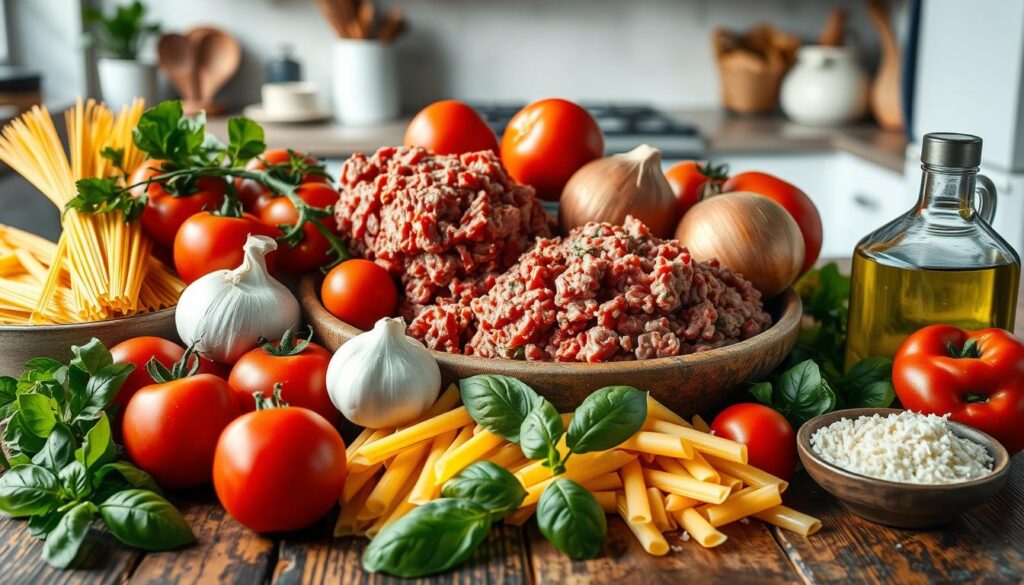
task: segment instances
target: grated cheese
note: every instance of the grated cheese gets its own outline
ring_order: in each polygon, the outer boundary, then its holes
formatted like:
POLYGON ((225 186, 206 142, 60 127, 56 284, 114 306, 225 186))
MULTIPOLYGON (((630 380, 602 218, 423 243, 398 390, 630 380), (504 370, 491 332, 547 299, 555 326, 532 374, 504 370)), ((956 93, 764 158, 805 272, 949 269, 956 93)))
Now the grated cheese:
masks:
POLYGON ((814 452, 833 465, 866 476, 894 482, 921 484, 946 484, 966 481, 989 475, 993 461, 984 446, 953 434, 945 423, 948 416, 925 415, 908 411, 882 417, 878 415, 860 417, 854 420, 844 418, 815 432, 811 438, 811 445, 814 452))

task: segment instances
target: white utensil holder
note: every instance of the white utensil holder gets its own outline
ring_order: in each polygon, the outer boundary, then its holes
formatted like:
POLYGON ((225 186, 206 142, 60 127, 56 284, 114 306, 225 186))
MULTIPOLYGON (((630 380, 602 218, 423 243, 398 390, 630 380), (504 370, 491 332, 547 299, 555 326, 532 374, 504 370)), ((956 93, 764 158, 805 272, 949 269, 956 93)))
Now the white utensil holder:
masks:
POLYGON ((400 113, 400 96, 397 63, 394 46, 373 40, 360 40, 340 39, 335 41, 333 49, 333 84, 334 110, 336 119, 343 124, 360 125, 379 123, 396 119, 400 113))
POLYGON ((156 97, 156 69, 154 65, 133 60, 104 58, 98 60, 98 73, 102 98, 112 109, 117 110, 126 105, 130 105, 134 98, 139 97, 145 99, 147 107, 155 105, 156 97))

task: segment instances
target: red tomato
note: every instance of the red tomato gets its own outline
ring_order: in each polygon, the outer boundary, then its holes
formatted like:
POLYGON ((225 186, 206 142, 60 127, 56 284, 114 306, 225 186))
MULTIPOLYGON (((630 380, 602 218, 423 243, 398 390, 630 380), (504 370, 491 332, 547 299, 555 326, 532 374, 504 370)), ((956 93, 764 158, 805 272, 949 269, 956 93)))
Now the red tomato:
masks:
POLYGON ((697 161, 683 161, 674 165, 664 173, 677 199, 677 210, 680 217, 706 196, 714 194, 720 191, 722 185, 728 177, 727 173, 728 169, 726 165, 713 166, 709 163, 697 161))
MULTIPOLYGON (((185 348, 169 340, 151 336, 141 336, 124 341, 112 347, 110 352, 115 363, 130 363, 136 367, 122 385, 113 402, 120 406, 119 417, 130 399, 140 388, 153 384, 154 380, 147 370, 148 363, 154 358, 165 367, 170 368, 184 356, 185 348)), ((204 358, 200 358, 199 372, 225 377, 227 373, 223 366, 204 358)))
POLYGON ((296 345, 287 333, 283 343, 267 344, 249 351, 236 362, 231 371, 228 381, 245 413, 255 410, 254 391, 269 395, 273 390, 275 384, 281 384, 282 399, 291 406, 308 408, 321 415, 333 425, 342 423, 341 413, 334 407, 328 394, 326 383, 326 373, 332 354, 317 344, 300 340, 296 345))
MULTIPOLYGON (((260 156, 249 160, 246 165, 246 170, 271 170, 272 175, 292 185, 303 183, 331 183, 316 158, 291 149, 272 149, 265 152, 260 156)), ((254 180, 240 178, 235 180, 236 193, 245 210, 259 216, 264 206, 276 197, 267 187, 254 180)))
POLYGON ((272 407, 243 415, 225 429, 217 444, 213 465, 213 483, 218 498, 225 510, 240 523, 257 532, 280 532, 300 529, 314 523, 332 509, 344 487, 347 472, 345 444, 339 434, 326 419, 312 411, 301 407, 272 407))
POLYGON ((335 316, 363 330, 371 329, 379 319, 393 315, 397 305, 398 293, 394 282, 388 271, 371 261, 363 259, 354 259, 343 262, 332 269, 325 278, 321 290, 322 301, 326 309, 335 316))
MULTIPOLYGON (((279 252, 281 266, 287 271, 293 274, 303 274, 327 264, 331 258, 329 254, 330 245, 326 237, 311 223, 307 223, 303 228, 304 239, 294 247, 282 243, 279 252)), ((299 215, 293 203, 286 197, 275 197, 262 207, 259 217, 264 224, 274 226, 292 226, 298 221, 299 215)), ((333 186, 325 183, 304 183, 297 188, 296 194, 307 204, 320 208, 326 208, 337 203, 339 194, 333 186)), ((320 218, 326 228, 334 233, 338 232, 336 220, 332 217, 320 218)))
POLYGON ((586 163, 603 156, 604 142, 602 133, 596 121, 586 110, 572 102, 560 99, 546 99, 530 104, 518 112, 510 121, 503 135, 501 145, 501 159, 511 177, 520 183, 534 186, 539 196, 557 202, 565 185, 573 174, 586 163))
POLYGON ((498 153, 498 142, 494 132, 474 109, 462 102, 455 100, 444 100, 433 103, 422 110, 411 120, 406 130, 404 141, 405 146, 420 146, 438 154, 459 154, 487 150, 498 153))
POLYGON ((793 185, 766 173, 756 172, 744 172, 736 175, 727 180, 723 186, 723 192, 745 191, 761 195, 773 200, 785 208, 796 221, 802 234, 805 246, 805 259, 801 272, 805 272, 814 265, 820 253, 823 235, 822 222, 817 208, 808 196, 801 190, 793 185))
MULTIPOLYGON (((277 239, 281 234, 277 228, 265 225, 252 215, 244 214, 240 217, 230 217, 204 212, 193 216, 184 223, 174 241, 174 264, 179 275, 187 284, 211 272, 221 269, 234 269, 241 264, 243 257, 243 246, 249 234, 269 236, 277 239)), ((273 271, 276 251, 265 256, 268 268, 273 271)))
POLYGON ((795 436, 793 429, 787 420, 778 412, 764 405, 753 403, 744 403, 734 405, 722 411, 712 422, 711 427, 716 435, 747 445, 749 464, 788 481, 794 472, 797 458, 795 436))
MULTIPOLYGON (((169 191, 169 187, 163 183, 151 183, 143 189, 139 187, 134 190, 137 196, 143 193, 147 196, 146 206, 141 216, 141 221, 145 230, 156 243, 168 249, 172 247, 177 232, 182 224, 190 217, 200 212, 218 210, 223 203, 227 185, 223 179, 212 177, 199 177, 186 193, 176 194, 169 191)), ((154 160, 146 160, 136 169, 130 179, 130 184, 135 184, 165 172, 162 161, 154 160)))
POLYGON ((210 481, 217 441, 224 428, 240 414, 238 403, 226 381, 210 374, 198 374, 167 382, 152 384, 137 391, 128 403, 123 420, 123 433, 125 450, 138 467, 151 474, 160 485, 170 488, 185 488, 204 484, 210 481))

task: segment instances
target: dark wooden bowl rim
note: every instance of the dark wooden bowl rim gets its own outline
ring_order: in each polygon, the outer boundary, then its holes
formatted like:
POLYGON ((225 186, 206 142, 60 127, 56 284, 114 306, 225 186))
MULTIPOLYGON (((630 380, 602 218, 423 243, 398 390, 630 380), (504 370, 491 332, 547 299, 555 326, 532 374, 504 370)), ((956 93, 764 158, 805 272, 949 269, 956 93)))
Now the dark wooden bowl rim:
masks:
POLYGON ((119 317, 97 321, 65 324, 12 325, 0 325, 0 332, 23 332, 28 333, 32 332, 47 333, 93 328, 99 326, 113 326, 123 322, 140 319, 154 319, 175 311, 175 306, 155 311, 133 315, 119 317))

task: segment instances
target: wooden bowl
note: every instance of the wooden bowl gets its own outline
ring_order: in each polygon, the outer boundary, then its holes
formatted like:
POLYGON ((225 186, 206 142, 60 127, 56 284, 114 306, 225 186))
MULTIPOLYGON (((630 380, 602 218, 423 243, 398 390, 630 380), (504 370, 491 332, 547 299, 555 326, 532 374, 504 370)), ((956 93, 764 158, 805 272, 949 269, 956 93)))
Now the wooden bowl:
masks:
POLYGON ((984 446, 993 460, 992 474, 970 481, 951 484, 911 484, 888 481, 864 476, 838 467, 824 460, 812 450, 810 440, 814 432, 845 417, 850 419, 877 414, 885 416, 902 410, 887 408, 859 408, 837 411, 819 416, 802 425, 797 436, 797 445, 800 458, 806 470, 819 485, 838 499, 841 504, 856 514, 870 521, 899 528, 925 528, 946 523, 975 507, 985 503, 997 494, 1009 477, 1009 454, 1001 444, 989 435, 965 425, 950 421, 946 422, 954 434, 984 446))
POLYGON ((47 357, 67 362, 72 356, 70 349, 72 345, 81 345, 96 337, 108 347, 130 338, 141 336, 156 336, 174 340, 178 340, 175 323, 175 307, 149 313, 97 322, 63 325, 0 325, 0 375, 15 376, 22 374, 24 362, 37 357, 47 357))
MULTIPOLYGON (((630 385, 650 392, 657 399, 683 416, 710 412, 724 404, 734 389, 745 380, 764 377, 783 360, 795 344, 802 314, 801 299, 791 288, 767 303, 774 320, 773 326, 755 337, 725 347, 683 356, 636 361, 593 364, 579 363, 526 361, 433 352, 446 382, 484 373, 509 375, 527 383, 550 401, 562 412, 572 410, 594 390, 611 385, 630 385)), ((306 321, 312 326, 319 342, 332 351, 362 331, 334 317, 323 306, 319 298, 320 280, 319 275, 307 275, 300 283, 300 300, 306 321)))

